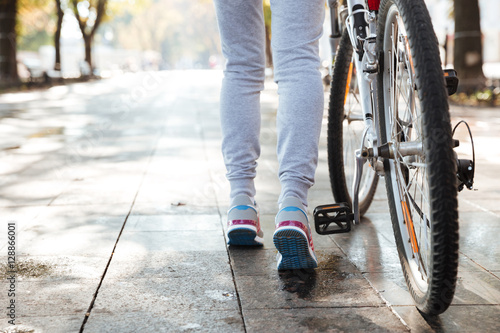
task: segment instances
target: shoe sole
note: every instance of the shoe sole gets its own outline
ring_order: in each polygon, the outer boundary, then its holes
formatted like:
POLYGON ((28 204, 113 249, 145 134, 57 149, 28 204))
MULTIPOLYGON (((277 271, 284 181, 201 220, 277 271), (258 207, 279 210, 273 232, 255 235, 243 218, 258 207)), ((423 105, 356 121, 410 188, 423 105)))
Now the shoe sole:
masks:
POLYGON ((257 232, 255 230, 248 228, 240 227, 238 228, 230 229, 227 234, 228 240, 228 245, 256 246, 262 246, 264 242, 260 242, 261 238, 257 236, 257 232))
POLYGON ((281 228, 276 231, 273 237, 273 241, 280 254, 281 258, 278 257, 278 270, 302 269, 317 268, 317 261, 309 246, 307 238, 302 232, 297 229, 287 228, 281 228))

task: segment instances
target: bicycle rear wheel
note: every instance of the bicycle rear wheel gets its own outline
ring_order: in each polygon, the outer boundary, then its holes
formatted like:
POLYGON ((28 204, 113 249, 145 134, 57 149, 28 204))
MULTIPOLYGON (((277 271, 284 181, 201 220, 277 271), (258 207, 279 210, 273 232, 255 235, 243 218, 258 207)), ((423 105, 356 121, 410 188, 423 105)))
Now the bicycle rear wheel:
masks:
POLYGON ((394 158, 384 160, 387 194, 396 242, 406 282, 419 310, 424 313, 434 315, 445 311, 453 299, 456 283, 458 260, 458 227, 456 165, 453 152, 451 129, 445 85, 439 57, 438 45, 425 4, 420 0, 383 0, 379 11, 377 33, 378 54, 383 54, 383 69, 379 76, 379 122, 382 143, 389 143, 394 158))
MULTIPOLYGON (((355 150, 360 149, 362 136, 364 128, 363 115, 360 102, 355 65, 353 61, 353 49, 347 31, 344 31, 338 48, 334 66, 329 103, 328 134, 328 160, 330 180, 333 194, 336 202, 347 202, 353 208, 352 204, 355 162, 355 150)), ((377 173, 365 162, 359 192, 359 208, 361 217, 367 211, 373 199, 378 181, 377 173)))

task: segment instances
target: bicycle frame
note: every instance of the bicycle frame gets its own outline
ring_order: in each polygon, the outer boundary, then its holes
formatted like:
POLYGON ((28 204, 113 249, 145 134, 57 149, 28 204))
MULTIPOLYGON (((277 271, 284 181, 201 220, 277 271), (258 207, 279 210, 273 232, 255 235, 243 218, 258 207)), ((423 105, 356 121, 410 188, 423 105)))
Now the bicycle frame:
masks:
MULTIPOLYGON (((331 29, 330 42, 332 54, 332 66, 335 61, 336 52, 342 33, 342 24, 344 23, 348 33, 355 52, 353 56, 357 70, 356 74, 361 102, 360 100, 365 127, 362 138, 360 149, 356 151, 355 174, 355 180, 353 186, 353 202, 354 222, 358 224, 360 219, 359 208, 359 188, 364 164, 367 160, 369 148, 378 148, 379 138, 378 128, 373 124, 377 124, 377 84, 376 79, 379 69, 379 64, 376 52, 376 15, 374 11, 378 9, 379 1, 372 0, 368 8, 365 0, 347 0, 347 8, 338 8, 339 0, 328 0, 331 17, 331 29), (345 23, 341 21, 345 18, 345 23)), ((383 172, 382 162, 378 161, 378 149, 371 149, 372 154, 370 158, 372 166, 379 175, 383 172)))

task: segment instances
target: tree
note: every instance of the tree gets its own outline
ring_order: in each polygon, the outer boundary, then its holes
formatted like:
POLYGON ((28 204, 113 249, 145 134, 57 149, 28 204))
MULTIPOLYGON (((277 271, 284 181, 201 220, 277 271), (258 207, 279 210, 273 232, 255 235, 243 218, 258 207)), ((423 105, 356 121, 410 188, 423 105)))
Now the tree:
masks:
POLYGON ((455 31, 454 54, 454 67, 457 72, 460 79, 459 90, 470 92, 484 88, 486 80, 482 69, 483 63, 482 44, 481 40, 482 36, 480 26, 480 20, 478 0, 454 0, 455 31))
POLYGON ((265 25, 266 51, 266 62, 268 67, 273 67, 273 63, 271 45, 271 13, 270 0, 264 0, 263 5, 265 25))
POLYGON ((55 0, 56 2, 57 20, 56 30, 54 35, 55 57, 54 70, 59 71, 61 70, 61 63, 60 40, 62 28, 62 24, 64 15, 64 13, 61 0, 55 0))
POLYGON ((17 70, 16 47, 16 26, 17 4, 17 0, 0 0, 0 85, 4 85, 6 86, 19 84, 19 78, 17 70))
POLYGON ((85 60, 91 69, 93 69, 92 58, 92 45, 95 34, 106 13, 107 0, 72 0, 73 10, 81 31, 83 37, 85 48, 85 60))

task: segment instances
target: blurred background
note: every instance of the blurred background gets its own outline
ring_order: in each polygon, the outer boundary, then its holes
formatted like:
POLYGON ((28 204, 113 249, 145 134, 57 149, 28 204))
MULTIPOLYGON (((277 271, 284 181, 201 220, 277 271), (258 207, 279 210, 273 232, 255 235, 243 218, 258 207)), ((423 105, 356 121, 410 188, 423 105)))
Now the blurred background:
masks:
MULTIPOLYGON (((222 62, 216 21, 212 1, 207 0, 184 1, 180 0, 0 0, 0 27, 2 64, 7 65, 7 58, 14 56, 8 50, 15 42, 17 69, 17 74, 22 82, 30 74, 37 77, 46 73, 49 77, 76 78, 83 76, 92 76, 105 77, 126 71, 157 70, 197 68, 215 68, 222 62), (16 26, 13 31, 8 31, 6 22, 16 26)), ((9 59, 10 72, 2 66, 1 78, 4 83, 9 78, 15 82, 15 76, 13 63, 14 59, 9 59)))
MULTIPOLYGON (((0 0, 0 89, 13 89, 42 85, 60 84, 68 81, 104 78, 126 72, 184 69, 221 69, 224 65, 212 0, 0 0)), ((425 0, 432 18, 441 49, 443 67, 456 69, 459 73, 461 94, 452 97, 459 102, 470 102, 471 97, 476 103, 499 104, 500 55, 500 1, 482 0, 425 0)), ((321 54, 326 68, 330 62, 327 36, 329 32, 327 16, 325 23, 325 34, 321 43, 321 54)), ((264 0, 264 7, 268 40, 271 36, 269 0, 264 0)), ((271 53, 268 51, 268 67, 272 67, 271 53)))

